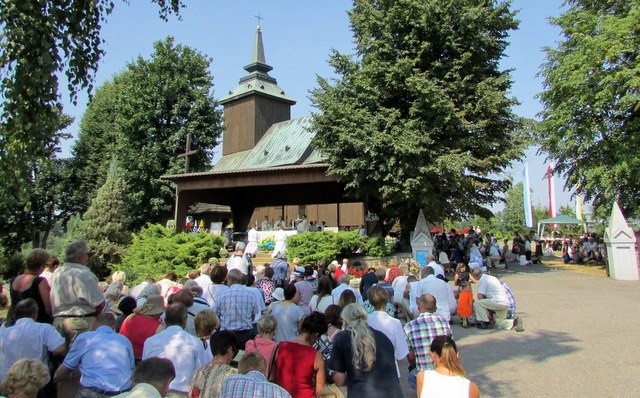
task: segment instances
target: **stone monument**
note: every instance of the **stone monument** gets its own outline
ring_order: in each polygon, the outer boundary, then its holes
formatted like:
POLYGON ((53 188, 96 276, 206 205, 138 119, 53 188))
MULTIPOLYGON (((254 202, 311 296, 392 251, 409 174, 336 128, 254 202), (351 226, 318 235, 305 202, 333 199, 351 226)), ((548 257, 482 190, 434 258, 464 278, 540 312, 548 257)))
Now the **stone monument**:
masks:
POLYGON ((628 225, 617 203, 618 202, 614 202, 608 228, 605 230, 604 241, 606 245, 610 277, 616 280, 639 280, 638 263, 637 255, 635 247, 636 239, 634 232, 628 225))
POLYGON ((411 243, 413 258, 421 267, 425 267, 427 264, 427 256, 433 252, 434 243, 431 236, 422 208, 419 213, 415 228, 411 237, 411 243))

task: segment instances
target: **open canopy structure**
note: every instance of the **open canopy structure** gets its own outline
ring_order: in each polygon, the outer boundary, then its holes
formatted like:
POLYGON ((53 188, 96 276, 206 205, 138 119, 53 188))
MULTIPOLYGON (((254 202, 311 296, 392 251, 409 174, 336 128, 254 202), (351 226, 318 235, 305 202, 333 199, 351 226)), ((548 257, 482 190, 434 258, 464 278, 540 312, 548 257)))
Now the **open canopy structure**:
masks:
POLYGON ((582 220, 566 215, 559 215, 552 218, 544 219, 538 222, 538 236, 542 237, 545 225, 554 224, 575 224, 584 225, 586 229, 589 222, 582 220))

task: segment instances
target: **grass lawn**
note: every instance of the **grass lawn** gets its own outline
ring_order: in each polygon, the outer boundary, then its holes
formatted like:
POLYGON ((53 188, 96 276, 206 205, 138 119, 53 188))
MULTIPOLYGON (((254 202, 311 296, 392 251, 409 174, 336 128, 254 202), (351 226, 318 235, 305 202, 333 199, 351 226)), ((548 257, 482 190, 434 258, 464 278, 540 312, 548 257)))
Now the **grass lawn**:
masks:
POLYGON ((560 269, 569 270, 569 271, 598 276, 607 277, 606 272, 604 264, 564 264, 561 257, 543 257, 542 260, 543 266, 560 269))

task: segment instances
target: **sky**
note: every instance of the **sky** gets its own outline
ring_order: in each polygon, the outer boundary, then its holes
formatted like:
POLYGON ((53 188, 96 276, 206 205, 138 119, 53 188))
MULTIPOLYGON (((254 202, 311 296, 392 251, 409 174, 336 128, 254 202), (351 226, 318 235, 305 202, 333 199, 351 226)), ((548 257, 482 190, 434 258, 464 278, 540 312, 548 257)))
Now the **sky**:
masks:
MULTIPOLYGON (((267 63, 274 68, 270 73, 289 97, 298 101, 292 109, 292 118, 303 116, 315 111, 309 100, 309 91, 317 86, 316 76, 330 77, 334 74, 327 61, 332 48, 342 53, 354 53, 354 46, 347 13, 352 5, 350 1, 342 0, 313 1, 309 0, 255 0, 233 1, 211 0, 184 0, 186 7, 182 10, 180 20, 172 15, 167 23, 158 18, 157 7, 149 0, 138 0, 129 2, 115 1, 116 7, 103 26, 102 35, 106 54, 100 62, 94 86, 97 87, 124 69, 139 56, 149 58, 155 42, 171 35, 177 43, 189 46, 212 59, 210 70, 214 77, 215 97, 219 99, 238 84, 238 80, 247 73, 241 68, 249 63, 259 14, 267 63)), ((512 69, 512 94, 521 102, 513 110, 519 116, 534 118, 543 108, 535 96, 542 91, 542 79, 536 76, 544 59, 543 46, 554 47, 560 39, 559 29, 549 24, 548 17, 560 15, 562 0, 514 0, 511 8, 519 11, 517 17, 521 22, 518 30, 511 33, 506 55, 500 62, 501 69, 512 69)), ((547 166, 543 155, 537 155, 535 147, 526 151, 524 159, 505 171, 505 176, 512 176, 515 184, 521 180, 523 162, 528 162, 533 205, 547 205, 547 183, 544 176, 547 166)), ((77 107, 68 102, 68 95, 63 93, 64 111, 75 118, 75 122, 67 131, 77 137, 79 122, 89 100, 86 94, 79 95, 77 107)), ((558 207, 572 203, 570 193, 563 190, 564 180, 556 177, 556 198, 558 207)), ((63 143, 62 157, 70 156, 72 139, 63 143)), ((501 210, 499 204, 493 210, 501 210)))

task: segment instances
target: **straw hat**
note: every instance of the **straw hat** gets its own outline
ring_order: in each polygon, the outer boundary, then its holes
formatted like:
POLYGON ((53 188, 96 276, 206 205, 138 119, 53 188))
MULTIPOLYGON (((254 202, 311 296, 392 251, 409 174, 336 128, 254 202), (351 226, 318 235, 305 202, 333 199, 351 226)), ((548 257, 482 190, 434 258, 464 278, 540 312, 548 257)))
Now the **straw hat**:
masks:
POLYGON ((147 297, 147 301, 142 305, 134 310, 135 314, 148 315, 156 315, 161 314, 165 311, 164 300, 161 295, 151 295, 147 297))

